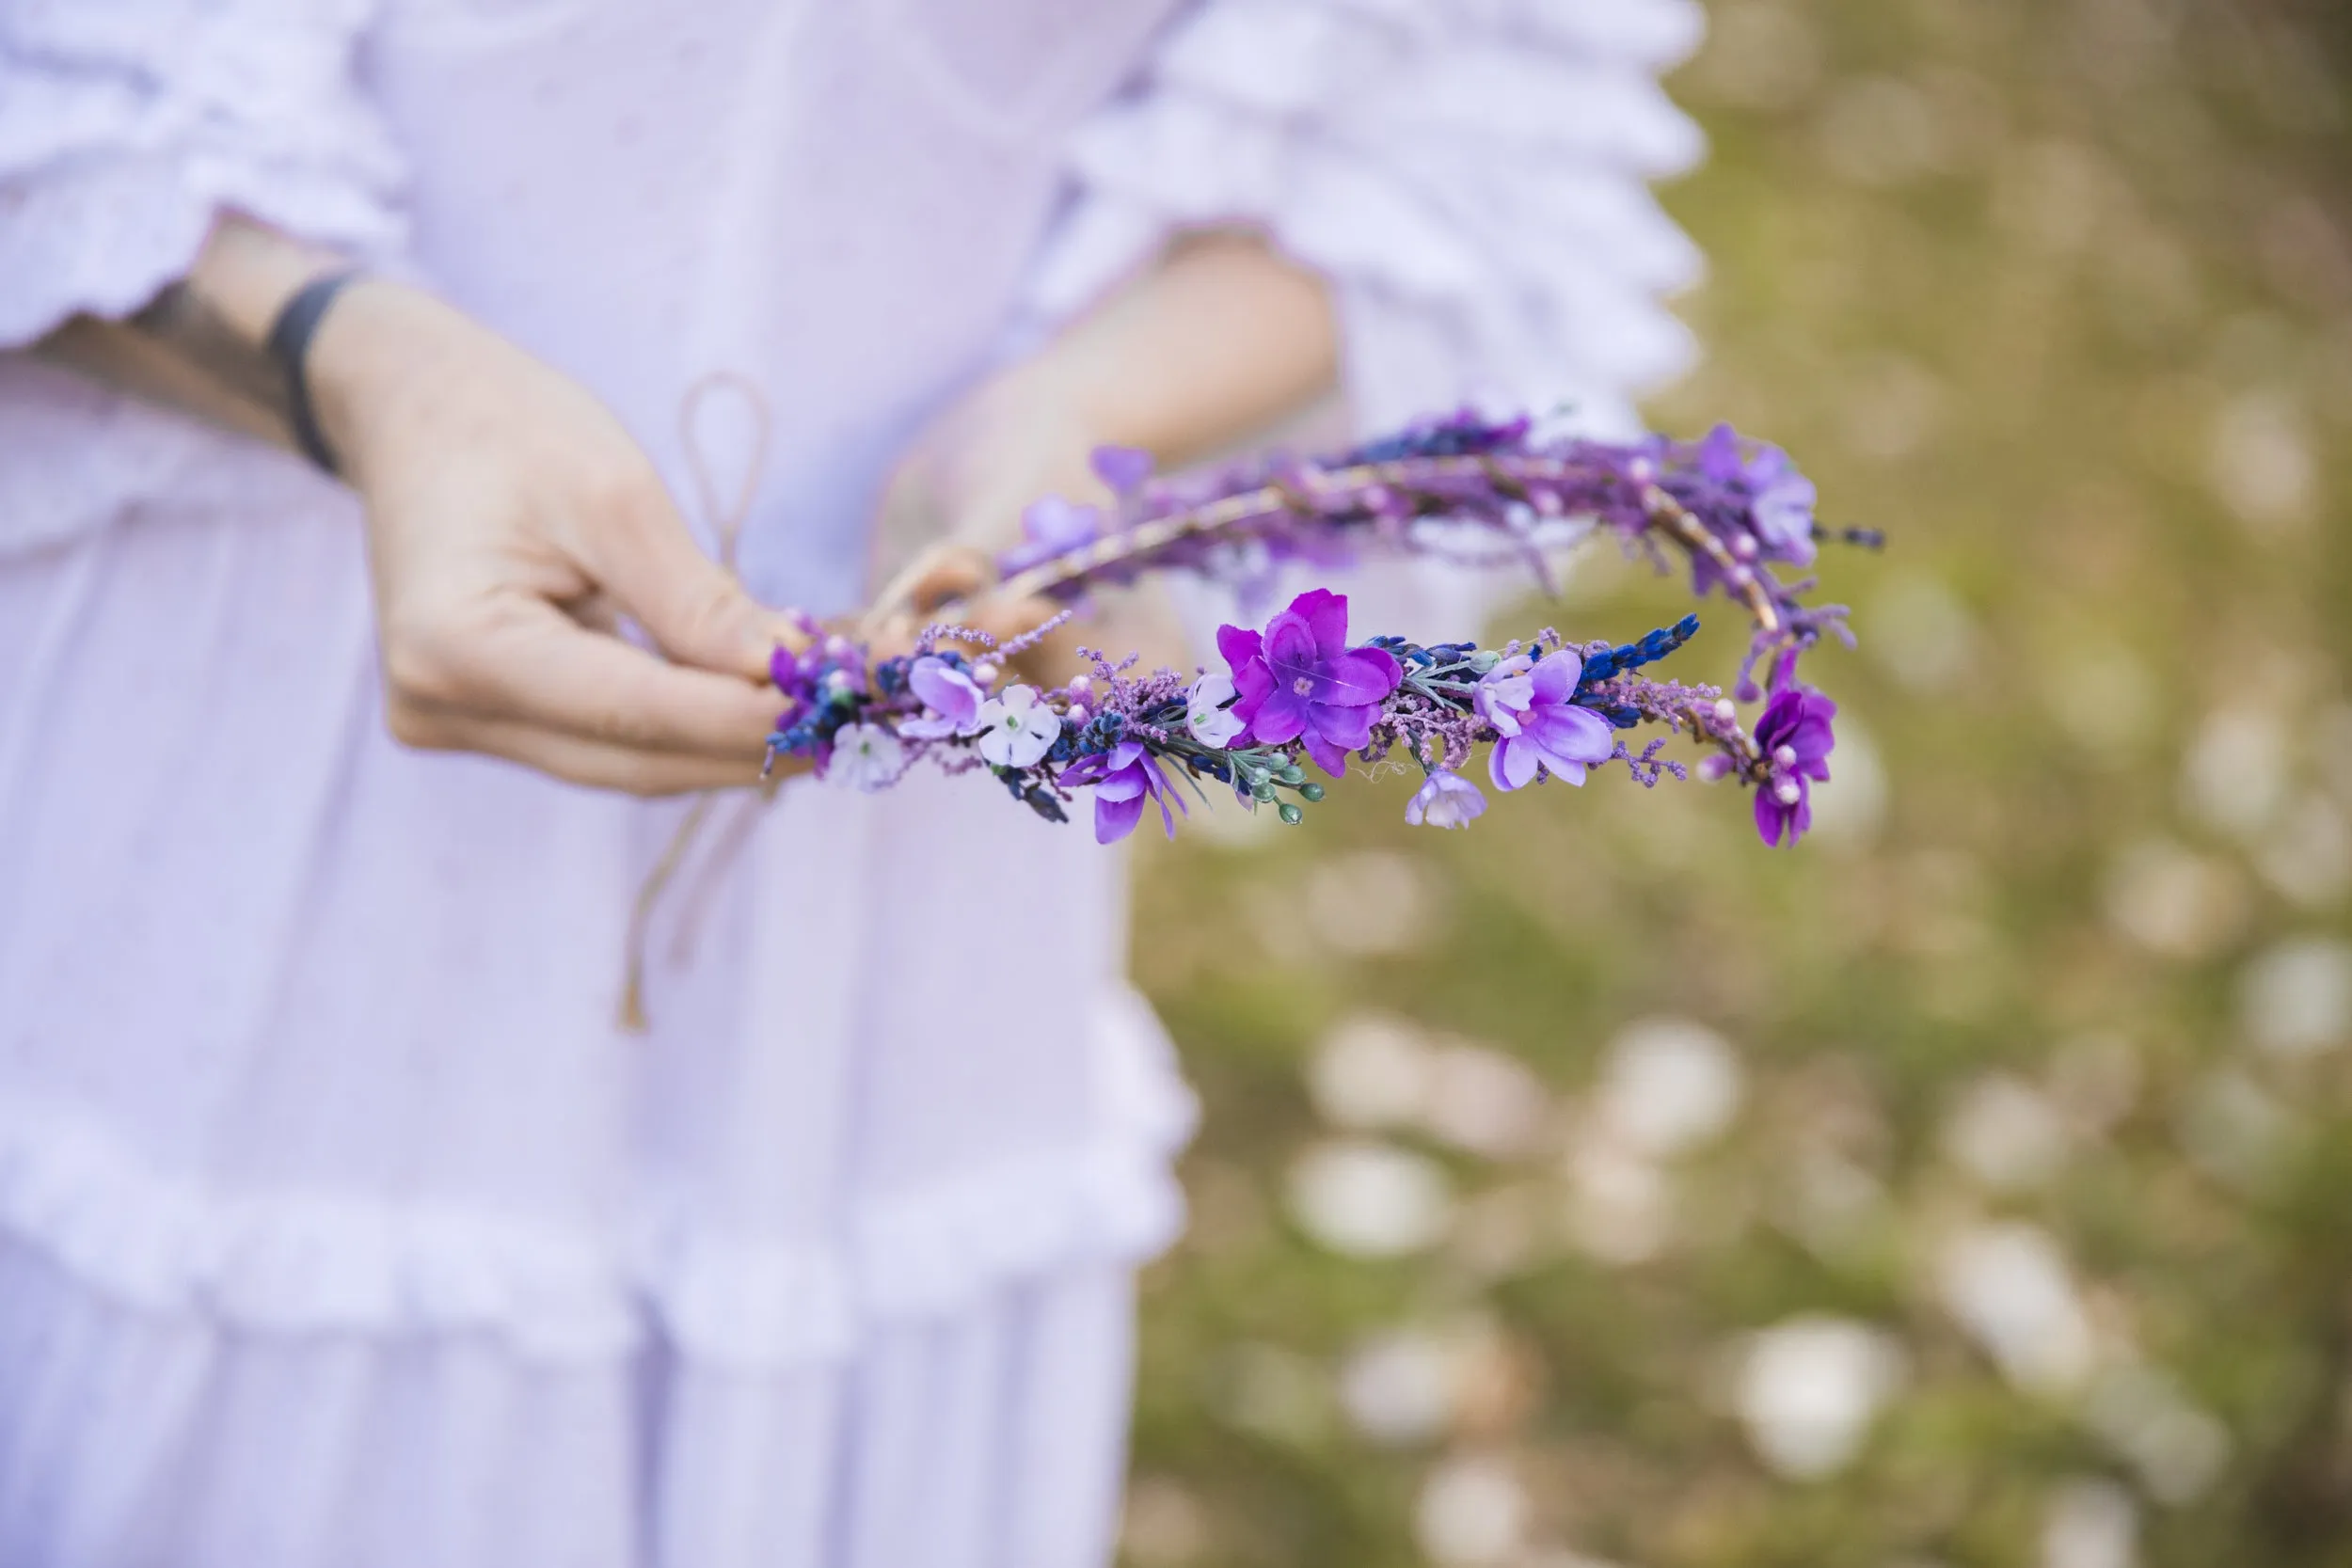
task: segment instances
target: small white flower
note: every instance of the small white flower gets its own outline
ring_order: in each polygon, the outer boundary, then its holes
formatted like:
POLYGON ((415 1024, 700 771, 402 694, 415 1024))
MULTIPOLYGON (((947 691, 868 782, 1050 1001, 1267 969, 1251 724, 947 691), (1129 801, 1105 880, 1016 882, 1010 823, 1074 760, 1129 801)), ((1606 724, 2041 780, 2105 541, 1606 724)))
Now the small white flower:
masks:
POLYGON ((978 750, 989 763, 1001 767, 1025 768, 1036 764, 1050 751, 1060 733, 1061 717, 1039 700, 1039 693, 1027 685, 1014 685, 982 705, 978 714, 979 731, 978 750))
POLYGON ((1218 750, 1228 747, 1248 726, 1233 714, 1231 705, 1236 694, 1236 688, 1228 674, 1210 673, 1202 675, 1189 689, 1187 705, 1187 726, 1193 736, 1204 746, 1218 750))
POLYGON ((866 792, 877 792, 893 784, 906 767, 903 744, 886 729, 871 723, 856 723, 843 727, 834 737, 834 749, 824 775, 829 783, 866 792))

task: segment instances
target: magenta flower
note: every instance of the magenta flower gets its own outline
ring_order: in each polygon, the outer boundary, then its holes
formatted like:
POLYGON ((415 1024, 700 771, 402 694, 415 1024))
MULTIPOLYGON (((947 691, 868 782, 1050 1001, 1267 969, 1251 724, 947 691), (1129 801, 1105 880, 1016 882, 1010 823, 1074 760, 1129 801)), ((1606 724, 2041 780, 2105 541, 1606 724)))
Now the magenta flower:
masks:
POLYGON ((1481 679, 1474 695, 1475 710, 1499 735, 1488 762, 1495 787, 1507 792, 1533 783, 1540 768, 1574 785, 1583 784, 1587 767, 1610 759, 1617 744, 1611 724, 1599 715, 1572 703, 1583 667, 1580 654, 1562 648, 1538 660, 1524 653, 1501 661, 1481 679))
POLYGON ((934 738, 976 734, 980 726, 978 715, 987 695, 968 674, 934 655, 914 659, 908 675, 909 688, 926 705, 926 715, 898 723, 898 734, 909 737, 934 738))
POLYGON ((1757 723, 1754 736, 1765 758, 1770 776, 1758 784, 1754 811, 1759 834, 1768 847, 1793 846, 1810 826, 1809 783, 1831 778, 1826 759, 1836 744, 1832 725, 1837 705, 1819 691, 1799 686, 1786 686, 1772 696, 1757 723))
POLYGON ((1473 784, 1448 770, 1441 768, 1432 772, 1408 803, 1405 814, 1408 825, 1426 825, 1441 828, 1465 828, 1486 809, 1486 801, 1473 784))
POLYGON ((1256 743, 1278 746, 1300 738, 1317 765, 1335 777, 1343 774, 1345 752, 1366 746, 1384 700, 1400 685, 1401 671, 1394 657, 1381 648, 1346 646, 1347 599, 1319 588, 1301 594, 1271 620, 1263 634, 1230 626, 1218 628, 1218 647, 1228 660, 1240 698, 1232 710, 1256 743))
POLYGON ((1168 807, 1172 800, 1179 810, 1188 810, 1141 740, 1128 739, 1118 742, 1110 751, 1084 756, 1062 772, 1060 782, 1068 785, 1093 784, 1095 791, 1095 831, 1098 843, 1106 845, 1125 838, 1140 821, 1147 800, 1158 803, 1168 835, 1174 837, 1174 820, 1168 807))

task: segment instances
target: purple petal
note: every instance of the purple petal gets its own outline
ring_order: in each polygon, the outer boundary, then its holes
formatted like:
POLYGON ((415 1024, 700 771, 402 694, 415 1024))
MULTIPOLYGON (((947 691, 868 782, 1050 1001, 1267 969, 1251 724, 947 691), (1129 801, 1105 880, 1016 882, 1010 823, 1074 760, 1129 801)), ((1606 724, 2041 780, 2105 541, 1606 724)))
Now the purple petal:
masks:
POLYGON ((1570 650, 1563 649, 1550 654, 1536 663, 1532 673, 1532 683, 1534 701, 1545 704, 1564 704, 1573 695, 1581 673, 1581 657, 1570 650))
POLYGON ((1108 773, 1096 785, 1097 799, 1117 801, 1121 801, 1138 798, 1147 792, 1148 785, 1140 768, 1130 768, 1108 773))
POLYGON ((1348 750, 1359 749, 1370 743, 1372 724, 1381 712, 1376 705, 1351 705, 1315 704, 1311 718, 1311 731, 1336 746, 1348 750))
POLYGON ((1324 677, 1324 689, 1316 693, 1318 702, 1355 705, 1379 702, 1395 690, 1401 680, 1401 669, 1394 657, 1384 650, 1368 647, 1344 651, 1324 662, 1318 673, 1324 677))
POLYGON ((1303 744, 1311 758, 1328 774, 1335 778, 1344 777, 1347 748, 1334 744, 1311 729, 1303 734, 1303 744))
POLYGON ((1607 721, 1587 709, 1561 705, 1538 709, 1526 725, 1527 736, 1552 758, 1573 763, 1597 764, 1608 760, 1615 750, 1614 731, 1607 721))
POLYGON ((1316 653, 1326 659, 1337 657, 1345 651, 1348 606, 1346 597, 1325 589, 1315 589, 1298 595, 1289 608, 1289 613, 1300 617, 1311 630, 1316 653))
POLYGON ((1286 687, 1271 687, 1249 719, 1250 734, 1255 741, 1264 744, 1282 744, 1297 737, 1306 726, 1311 710, 1310 701, 1286 687))
POLYGON ((1237 681, 1245 665, 1263 659, 1263 641, 1260 632, 1224 624, 1217 628, 1216 644, 1219 652, 1226 659, 1237 681))
POLYGON ((798 658, 788 646, 778 644, 771 654, 769 666, 771 680, 780 689, 790 690, 798 676, 798 658))
POLYGON ((1263 661, 1254 661, 1236 667, 1234 680, 1238 697, 1230 711, 1246 728, 1252 722, 1275 686, 1274 676, 1263 661))
POLYGON ((1741 477, 1742 467, 1740 437, 1729 423, 1718 423, 1700 443, 1698 456, 1701 472, 1710 479, 1726 483, 1741 477))
POLYGON ((1114 493, 1123 496, 1140 485, 1153 472, 1154 461, 1151 453, 1140 449, 1112 445, 1102 445, 1093 449, 1089 460, 1093 471, 1114 493))
POLYGON ((1534 779, 1539 760, 1535 748, 1521 739, 1506 739, 1497 743, 1490 756, 1490 777, 1498 789, 1505 792, 1523 787, 1534 779))
POLYGON ((1030 542, 1054 549, 1057 553, 1089 541, 1099 534, 1104 514, 1095 506, 1073 503, 1058 496, 1048 495, 1030 504, 1023 513, 1024 531, 1030 542))
POLYGON ((916 659, 909 673, 909 687, 927 706, 958 727, 974 721, 983 698, 975 683, 933 656, 916 659))
POLYGON ((1269 666, 1311 666, 1318 660, 1314 632, 1310 623, 1294 609, 1279 612, 1269 622, 1264 633, 1263 657, 1269 666))
POLYGON ((1124 799, 1111 799, 1098 789, 1095 801, 1095 834, 1098 844, 1106 845, 1121 840, 1133 832, 1140 818, 1145 803, 1142 791, 1124 799))

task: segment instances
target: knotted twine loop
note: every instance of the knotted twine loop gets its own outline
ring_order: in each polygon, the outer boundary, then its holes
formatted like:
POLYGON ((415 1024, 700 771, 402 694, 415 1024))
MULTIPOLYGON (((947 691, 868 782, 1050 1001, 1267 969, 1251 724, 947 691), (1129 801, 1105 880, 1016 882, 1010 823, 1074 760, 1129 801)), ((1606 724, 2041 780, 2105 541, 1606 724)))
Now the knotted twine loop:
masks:
MULTIPOLYGON (((712 534, 719 564, 731 575, 737 575, 739 546, 766 461, 772 426, 771 407, 755 381, 738 372, 722 370, 704 373, 688 388, 679 405, 679 438, 699 514, 712 534), (732 392, 750 415, 753 433, 749 454, 733 495, 723 498, 703 438, 703 412, 714 395, 732 392)), ((676 826, 663 850, 641 884, 633 903, 627 939, 624 986, 616 1021, 628 1033, 644 1034, 650 1024, 644 1004, 646 953, 652 919, 662 894, 681 868, 719 800, 720 791, 700 794, 676 826)), ((750 809, 755 811, 772 798, 779 781, 764 781, 750 809)), ((746 839, 741 831, 730 831, 723 847, 730 860, 746 839)))

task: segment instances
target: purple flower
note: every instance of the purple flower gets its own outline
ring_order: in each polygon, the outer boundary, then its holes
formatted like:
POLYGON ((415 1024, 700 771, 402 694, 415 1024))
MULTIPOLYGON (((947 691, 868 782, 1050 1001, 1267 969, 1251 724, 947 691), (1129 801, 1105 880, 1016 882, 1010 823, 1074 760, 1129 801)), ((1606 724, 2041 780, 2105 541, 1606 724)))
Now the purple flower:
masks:
POLYGON ((967 673, 934 655, 916 658, 909 671, 908 686, 929 709, 927 715, 904 721, 898 726, 899 735, 918 739, 974 735, 979 727, 979 712, 988 696, 967 673))
POLYGON ((1022 514, 1025 542, 1003 553, 998 560, 999 570, 1009 576, 1057 558, 1093 541, 1101 533, 1104 516, 1100 508, 1073 502, 1051 494, 1030 504, 1022 514))
POLYGON ((772 651, 769 666, 771 680, 785 698, 785 705, 777 721, 781 728, 804 703, 807 694, 801 689, 801 664, 797 655, 789 646, 780 643, 772 651))
POLYGON ((1768 777, 1758 784, 1755 809, 1757 830, 1768 847, 1795 843, 1810 828, 1809 783, 1831 778, 1826 759, 1836 745, 1832 723, 1837 705, 1823 694, 1805 687, 1788 686, 1772 695, 1757 723, 1754 736, 1766 760, 1768 777))
POLYGON ((1248 725, 1249 737, 1260 744, 1279 745, 1300 738, 1317 765, 1335 777, 1343 774, 1346 752, 1367 746, 1382 704, 1398 687, 1402 674, 1395 658, 1382 649, 1346 647, 1347 598, 1319 588, 1300 595, 1271 620, 1263 634, 1230 626, 1221 626, 1216 637, 1241 697, 1231 711, 1248 725))
POLYGON ((1728 424, 1718 424, 1700 444, 1699 466, 1703 475, 1747 497, 1750 527, 1765 556, 1800 565, 1813 562, 1816 553, 1811 534, 1818 494, 1814 484, 1797 470, 1781 449, 1763 442, 1745 442, 1728 424))
POLYGON ((1443 768, 1433 771, 1408 803, 1405 816, 1409 825, 1427 825, 1439 828, 1465 828, 1486 809, 1486 801, 1473 784, 1443 768))
POLYGON ((1613 730, 1599 715, 1571 703, 1582 671, 1581 657, 1563 648, 1538 660, 1524 653, 1501 661, 1481 679, 1474 695, 1475 709, 1500 736, 1490 756, 1490 774, 1497 788, 1508 792, 1534 781, 1539 767, 1569 783, 1581 785, 1588 766, 1608 760, 1616 748, 1613 730))
POLYGON ((1116 494, 1123 497, 1137 488, 1152 473, 1154 463, 1151 453, 1140 449, 1104 444, 1093 449, 1090 454, 1090 466, 1095 474, 1116 494))
POLYGON ((1148 800, 1158 803, 1168 836, 1174 835, 1174 819, 1168 806, 1172 800, 1180 810, 1188 810, 1162 772, 1159 764, 1141 740, 1123 739, 1109 751, 1085 756, 1063 771, 1060 782, 1070 785, 1093 784, 1095 791, 1095 831, 1098 843, 1106 845, 1122 839, 1135 830, 1148 800))

